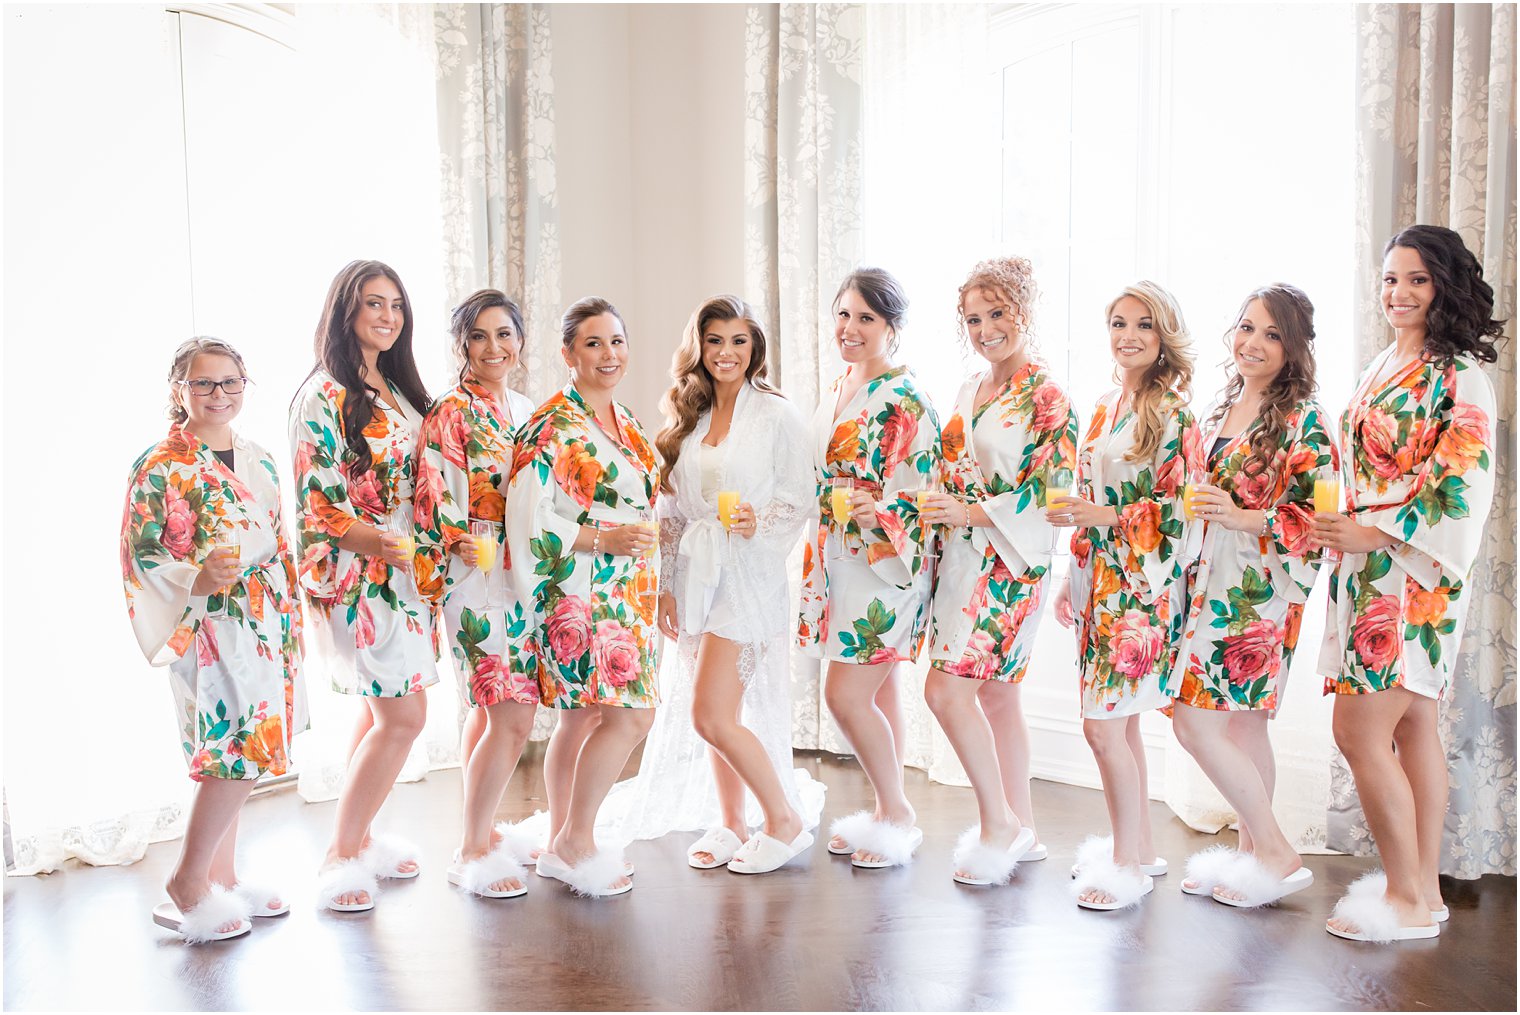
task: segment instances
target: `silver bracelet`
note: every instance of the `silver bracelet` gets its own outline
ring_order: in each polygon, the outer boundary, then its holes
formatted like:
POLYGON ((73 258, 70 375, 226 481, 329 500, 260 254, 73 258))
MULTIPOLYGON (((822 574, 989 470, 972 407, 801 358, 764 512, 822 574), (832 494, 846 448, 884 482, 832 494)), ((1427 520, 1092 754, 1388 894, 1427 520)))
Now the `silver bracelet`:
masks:
POLYGON ((970 503, 963 503, 963 507, 965 512, 965 525, 968 529, 972 528, 972 524, 970 512, 970 503))
POLYGON ((599 555, 600 529, 593 524, 593 542, 591 550, 593 555, 599 555))

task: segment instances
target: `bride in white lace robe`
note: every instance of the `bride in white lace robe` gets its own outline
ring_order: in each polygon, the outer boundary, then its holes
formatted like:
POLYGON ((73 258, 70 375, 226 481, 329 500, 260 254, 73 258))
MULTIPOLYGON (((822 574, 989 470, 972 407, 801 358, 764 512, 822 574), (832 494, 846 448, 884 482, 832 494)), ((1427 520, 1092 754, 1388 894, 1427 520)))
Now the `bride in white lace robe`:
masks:
MULTIPOLYGON (((817 826, 826 788, 792 763, 789 652, 794 605, 788 588, 787 559, 816 501, 804 417, 789 401, 744 379, 745 352, 764 363, 763 337, 741 300, 719 297, 698 308, 673 372, 680 376, 685 352, 687 371, 703 369, 695 360, 719 330, 728 335, 730 352, 714 359, 720 384, 730 372, 740 381, 726 435, 713 433, 713 409, 704 410, 680 443, 668 490, 659 499, 662 547, 661 608, 664 630, 679 629, 674 663, 663 666, 660 709, 626 805, 616 807, 622 838, 653 838, 675 829, 722 829, 725 824, 713 769, 724 764, 696 732, 692 716, 698 654, 705 633, 738 645, 737 670, 743 688, 741 722, 759 740, 778 776, 788 804, 801 817, 804 829, 817 826), (717 492, 736 491, 740 506, 727 533, 719 521, 717 492)), ((765 817, 753 794, 746 791, 742 825, 759 828, 765 817)), ((733 849, 708 852, 713 861, 693 865, 717 866, 733 849)))

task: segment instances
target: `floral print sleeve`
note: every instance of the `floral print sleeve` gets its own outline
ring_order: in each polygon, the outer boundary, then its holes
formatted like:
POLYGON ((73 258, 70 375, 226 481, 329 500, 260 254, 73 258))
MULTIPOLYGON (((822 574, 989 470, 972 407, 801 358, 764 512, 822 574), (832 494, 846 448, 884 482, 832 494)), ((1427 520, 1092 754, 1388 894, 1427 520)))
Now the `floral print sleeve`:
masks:
POLYGON ((338 542, 359 519, 349 494, 349 483, 338 466, 343 451, 342 424, 343 389, 334 383, 325 383, 315 377, 306 386, 291 412, 291 436, 294 458, 297 517, 297 568, 304 589, 317 601, 335 597, 337 584, 338 542))
POLYGON ((1429 697, 1441 697, 1449 685, 1468 603, 1464 585, 1476 560, 1493 494, 1493 434, 1495 403, 1492 385, 1475 360, 1463 356, 1444 366, 1421 359, 1380 385, 1374 382, 1387 356, 1371 365, 1342 419, 1343 473, 1350 514, 1398 539, 1390 548, 1340 555, 1330 585, 1330 612, 1319 666, 1329 693, 1370 693, 1398 685, 1429 697))
POLYGON ((842 429, 854 428, 856 459, 844 466, 859 481, 879 489, 876 526, 860 533, 869 567, 884 581, 906 589, 928 565, 928 558, 921 552, 923 537, 914 492, 930 483, 941 457, 939 422, 932 406, 910 373, 904 372, 877 390, 868 410, 860 418, 840 424, 842 429))

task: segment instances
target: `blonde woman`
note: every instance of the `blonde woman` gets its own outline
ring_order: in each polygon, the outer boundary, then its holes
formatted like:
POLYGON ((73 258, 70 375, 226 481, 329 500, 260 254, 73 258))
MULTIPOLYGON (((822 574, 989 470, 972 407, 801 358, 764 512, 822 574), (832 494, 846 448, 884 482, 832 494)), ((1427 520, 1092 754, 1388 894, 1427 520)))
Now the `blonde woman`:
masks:
POLYGON ((934 410, 910 369, 893 361, 908 304, 900 283, 886 270, 862 267, 843 280, 834 302, 834 339, 848 370, 830 386, 814 415, 811 435, 821 520, 804 553, 799 638, 805 653, 829 661, 824 693, 831 713, 855 752, 873 788, 876 807, 834 821, 829 852, 850 857, 857 868, 881 868, 909 863, 923 836, 902 786, 903 730, 898 664, 916 659, 928 625, 932 574, 916 503, 917 492, 928 488, 940 456, 940 429, 934 410))
POLYGON ((688 851, 689 865, 703 870, 725 865, 736 874, 774 871, 812 844, 823 788, 811 779, 801 783, 811 805, 805 807, 792 764, 789 650, 789 599, 785 561, 813 504, 814 490, 808 461, 796 451, 806 443, 806 423, 796 408, 767 382, 766 337, 749 306, 733 295, 712 296, 694 311, 673 361, 673 384, 662 399, 667 422, 655 440, 664 462, 661 495, 662 565, 659 627, 676 644, 678 667, 646 749, 629 814, 629 830, 641 838, 662 834, 672 828, 708 828, 688 851), (751 835, 745 790, 757 801, 759 828, 751 835))
POLYGON ((513 455, 513 435, 534 410, 530 399, 507 386, 508 379, 520 362, 523 343, 522 312, 516 303, 495 289, 474 292, 454 310, 451 321, 452 350, 459 369, 458 385, 437 400, 423 423, 418 445, 414 499, 419 589, 441 607, 447 642, 462 697, 469 708, 461 743, 464 795, 463 833, 459 853, 447 873, 448 881, 484 898, 511 898, 527 891, 520 860, 528 851, 525 841, 508 841, 492 827, 495 813, 531 730, 539 699, 538 685, 512 673, 506 662, 508 629, 523 618, 522 606, 513 602, 505 572, 504 490, 513 455))
POLYGON ((300 677, 302 617, 291 555, 284 531, 275 464, 269 453, 232 430, 248 381, 242 358, 228 343, 199 337, 179 346, 169 374, 171 423, 168 434, 134 463, 124 514, 120 550, 129 617, 142 651, 152 665, 167 667, 188 768, 196 790, 178 860, 166 886, 171 901, 154 909, 153 920, 193 943, 222 940, 248 933, 250 916, 271 917, 288 912, 288 902, 276 893, 240 884, 235 871, 237 830, 242 806, 260 775, 286 773, 292 736, 306 727, 304 691, 300 677))
POLYGON ((954 880, 973 885, 1006 884, 1020 858, 1043 859, 1047 853, 1037 842, 1029 790, 1029 744, 1019 694, 1047 596, 1056 530, 1039 510, 1049 488, 1068 489, 1075 466, 1077 421, 1066 394, 1034 354, 1030 335, 1036 290, 1031 263, 1025 258, 1004 257, 978 263, 960 290, 958 312, 968 341, 987 366, 964 382, 942 434, 945 491, 926 494, 920 520, 943 527, 930 639, 931 663, 924 695, 971 780, 980 822, 963 835, 954 855, 954 880))
POLYGON ((1148 814, 1147 773, 1138 720, 1143 713, 1169 704, 1161 679, 1170 669, 1182 617, 1180 579, 1184 562, 1182 496, 1189 462, 1196 460, 1200 434, 1188 406, 1194 367, 1190 339, 1176 300, 1157 284, 1143 280, 1125 289, 1105 311, 1118 387, 1099 400, 1079 452, 1078 495, 1049 505, 1045 514, 1056 525, 1074 525, 1072 571, 1056 598, 1056 616, 1064 627, 1076 625, 1083 700, 1084 733, 1098 764, 1113 834, 1111 839, 1090 838, 1079 848, 1073 888, 1080 907, 1114 911, 1134 904, 1153 889, 1153 877, 1166 872, 1166 862, 1155 854, 1148 814))

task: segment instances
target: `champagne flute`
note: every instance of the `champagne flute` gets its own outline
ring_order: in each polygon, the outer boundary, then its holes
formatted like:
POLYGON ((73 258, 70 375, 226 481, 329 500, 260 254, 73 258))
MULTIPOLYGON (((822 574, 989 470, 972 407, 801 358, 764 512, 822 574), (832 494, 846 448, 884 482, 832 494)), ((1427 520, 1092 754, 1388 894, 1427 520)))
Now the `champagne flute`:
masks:
POLYGON ((833 522, 833 526, 836 530, 841 551, 838 556, 843 557, 845 553, 845 543, 848 525, 851 520, 854 479, 848 476, 836 476, 831 480, 830 493, 830 509, 833 522))
POLYGON ((653 538, 650 546, 637 557, 635 565, 635 586, 641 608, 651 593, 646 588, 647 582, 644 576, 651 568, 651 563, 659 544, 659 524, 654 518, 653 512, 648 509, 640 509, 638 513, 638 526, 651 534, 653 538))
POLYGON ((1190 473, 1187 481, 1184 486, 1182 503, 1184 518, 1189 521, 1197 520, 1198 516, 1196 498, 1198 487, 1205 481, 1205 477, 1201 470, 1195 470, 1190 473))
POLYGON ((1322 513, 1332 514, 1339 512, 1340 502, 1341 484, 1339 478, 1326 479, 1317 477, 1314 484, 1313 503, 1315 514, 1322 513))
POLYGON ((941 491, 937 475, 932 472, 923 478, 923 485, 913 490, 913 503, 920 513, 919 530, 920 554, 927 558, 937 557, 938 553, 930 548, 935 535, 933 524, 924 521, 921 514, 926 505, 928 495, 941 491))
MULTIPOLYGON (((229 556, 234 563, 240 564, 241 560, 240 531, 234 526, 230 524, 226 527, 218 530, 213 549, 215 551, 223 551, 224 556, 229 556)), ((239 579, 235 577, 232 583, 219 591, 221 598, 221 608, 215 612, 214 616, 225 617, 230 616, 229 606, 233 590, 239 579)))
POLYGON ((407 558, 408 566, 390 565, 394 592, 409 591, 415 590, 415 581, 411 583, 410 588, 405 584, 409 579, 409 574, 403 578, 403 572, 408 572, 412 562, 415 558, 416 544, 410 520, 403 511, 397 510, 386 517, 384 529, 397 537, 400 551, 407 558))
POLYGON ((725 531, 727 555, 729 561, 733 561, 733 550, 732 527, 735 522, 734 513, 740 501, 740 492, 735 490, 720 490, 717 495, 717 515, 719 522, 725 531))
POLYGON ((495 522, 477 519, 469 522, 470 538, 476 549, 476 568, 483 573, 486 594, 484 608, 490 610, 495 608, 492 576, 498 560, 498 526, 495 522))

